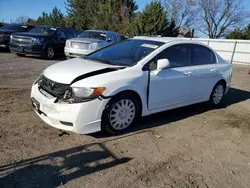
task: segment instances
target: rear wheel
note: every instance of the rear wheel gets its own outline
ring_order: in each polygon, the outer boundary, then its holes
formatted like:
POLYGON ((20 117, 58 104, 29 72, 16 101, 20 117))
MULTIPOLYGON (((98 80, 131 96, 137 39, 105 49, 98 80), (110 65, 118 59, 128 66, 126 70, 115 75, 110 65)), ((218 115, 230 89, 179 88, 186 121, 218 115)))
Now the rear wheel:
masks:
POLYGON ((139 105, 136 99, 132 94, 128 93, 124 93, 112 99, 108 106, 104 111, 102 119, 102 126, 103 130, 109 133, 114 134, 118 134, 123 132, 129 128, 135 121, 139 116, 139 105))
POLYGON ((225 84, 222 82, 220 82, 216 84, 214 88, 210 97, 210 103, 216 106, 220 104, 222 101, 224 97, 225 91, 225 84))

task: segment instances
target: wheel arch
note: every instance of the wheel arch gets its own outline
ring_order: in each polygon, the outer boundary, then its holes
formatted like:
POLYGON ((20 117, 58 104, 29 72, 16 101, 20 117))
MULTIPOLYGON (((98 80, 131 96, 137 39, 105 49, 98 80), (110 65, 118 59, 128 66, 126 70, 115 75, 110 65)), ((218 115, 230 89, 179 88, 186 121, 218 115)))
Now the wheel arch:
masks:
POLYGON ((220 80, 216 83, 214 87, 219 83, 223 83, 223 84, 226 89, 227 83, 225 79, 222 79, 220 80))
POLYGON ((129 90, 125 90, 121 91, 110 97, 111 98, 106 105, 104 110, 102 112, 101 120, 102 118, 101 125, 101 130, 103 130, 109 133, 113 134, 122 133, 118 131, 119 132, 114 131, 112 128, 111 129, 107 123, 108 121, 107 116, 108 118, 107 114, 110 107, 117 98, 122 95, 124 96, 129 95, 134 97, 138 102, 139 107, 139 111, 137 115, 139 115, 136 117, 140 117, 142 113, 142 100, 138 92, 137 92, 133 90, 127 89, 129 90))
POLYGON ((121 95, 128 94, 133 95, 137 100, 139 104, 140 110, 139 108, 140 112, 139 110, 140 117, 142 115, 143 105, 142 99, 138 92, 134 90, 130 89, 125 89, 127 90, 123 90, 118 92, 114 95, 112 96, 110 101, 109 101, 106 106, 107 108, 112 101, 112 99, 114 99, 119 96, 121 95))

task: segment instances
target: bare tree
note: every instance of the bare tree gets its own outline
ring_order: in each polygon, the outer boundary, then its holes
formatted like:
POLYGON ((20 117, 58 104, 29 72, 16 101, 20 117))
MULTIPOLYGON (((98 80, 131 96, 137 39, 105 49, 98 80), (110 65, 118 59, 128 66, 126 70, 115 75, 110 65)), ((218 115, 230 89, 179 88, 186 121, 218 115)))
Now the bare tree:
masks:
POLYGON ((238 27, 243 26, 244 26, 244 22, 247 21, 248 18, 250 14, 245 9, 243 4, 244 0, 197 0, 199 8, 199 20, 197 20, 198 24, 197 23, 197 28, 203 33, 207 35, 211 38, 219 38, 223 37, 230 31, 238 27))
POLYGON ((28 19, 28 17, 22 15, 18 17, 17 17, 15 21, 15 23, 24 24, 26 24, 28 19))
POLYGON ((167 10, 168 14, 169 17, 174 21, 175 21, 177 27, 178 27, 181 29, 185 28, 189 28, 194 24, 198 11, 197 3, 191 0, 166 0, 165 2, 165 6, 167 10))

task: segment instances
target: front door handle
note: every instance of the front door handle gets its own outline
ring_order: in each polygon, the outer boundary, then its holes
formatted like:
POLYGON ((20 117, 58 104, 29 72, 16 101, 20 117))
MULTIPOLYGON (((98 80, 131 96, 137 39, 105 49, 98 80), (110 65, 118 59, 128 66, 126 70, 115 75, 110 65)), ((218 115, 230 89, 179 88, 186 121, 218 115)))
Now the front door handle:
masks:
POLYGON ((190 76, 194 73, 191 71, 186 71, 185 73, 184 71, 184 75, 189 76, 190 76))
POLYGON ((210 70, 212 71, 210 72, 216 72, 214 73, 219 72, 219 69, 214 68, 210 70))

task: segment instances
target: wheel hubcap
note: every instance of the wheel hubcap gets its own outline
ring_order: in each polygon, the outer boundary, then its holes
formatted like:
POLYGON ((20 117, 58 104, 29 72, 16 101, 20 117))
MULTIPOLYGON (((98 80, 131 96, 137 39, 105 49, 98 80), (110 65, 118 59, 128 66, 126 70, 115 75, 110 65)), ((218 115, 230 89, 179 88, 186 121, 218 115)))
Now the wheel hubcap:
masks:
POLYGON ((224 93, 224 87, 222 85, 218 85, 215 90, 213 96, 213 100, 214 104, 219 104, 221 101, 223 97, 224 93))
POLYGON ((112 127, 116 130, 122 130, 128 127, 133 121, 135 117, 136 111, 135 105, 131 100, 127 99, 123 99, 116 103, 110 111, 109 120, 112 127))
POLYGON ((54 52, 53 48, 49 47, 47 51, 48 56, 49 58, 53 58, 54 54, 54 52))

